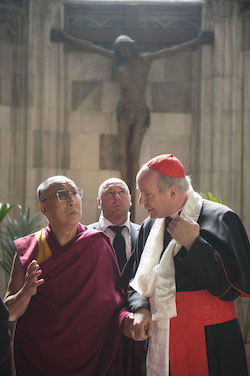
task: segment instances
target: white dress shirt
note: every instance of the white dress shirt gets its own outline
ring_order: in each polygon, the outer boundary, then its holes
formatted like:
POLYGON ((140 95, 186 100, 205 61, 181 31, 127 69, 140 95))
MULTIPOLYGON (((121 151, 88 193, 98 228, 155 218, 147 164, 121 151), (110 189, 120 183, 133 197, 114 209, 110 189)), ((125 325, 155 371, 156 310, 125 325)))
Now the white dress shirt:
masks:
MULTIPOLYGON (((128 213, 128 216, 126 221, 122 224, 119 226, 125 226, 122 231, 121 233, 123 236, 125 240, 125 245, 126 255, 127 261, 130 257, 131 253, 131 245, 130 226, 130 213, 128 213)), ((99 220, 100 223, 103 231, 109 236, 111 244, 113 244, 113 241, 115 236, 115 232, 110 229, 109 226, 118 226, 107 220, 101 213, 99 220)))

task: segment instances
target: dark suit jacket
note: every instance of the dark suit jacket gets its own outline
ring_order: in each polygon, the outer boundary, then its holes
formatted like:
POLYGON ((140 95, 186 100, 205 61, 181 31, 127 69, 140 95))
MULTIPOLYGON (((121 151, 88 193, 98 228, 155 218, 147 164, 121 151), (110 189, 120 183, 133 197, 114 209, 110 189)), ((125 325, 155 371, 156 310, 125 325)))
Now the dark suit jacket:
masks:
MULTIPOLYGON (((133 274, 134 254, 134 250, 139 232, 140 227, 141 226, 135 223, 131 222, 130 223, 131 244, 131 256, 124 267, 123 272, 122 270, 121 277, 119 282, 119 286, 124 289, 126 289, 131 278, 132 278, 133 274)), ((100 222, 96 222, 87 226, 88 228, 95 229, 99 231, 103 231, 100 222)))

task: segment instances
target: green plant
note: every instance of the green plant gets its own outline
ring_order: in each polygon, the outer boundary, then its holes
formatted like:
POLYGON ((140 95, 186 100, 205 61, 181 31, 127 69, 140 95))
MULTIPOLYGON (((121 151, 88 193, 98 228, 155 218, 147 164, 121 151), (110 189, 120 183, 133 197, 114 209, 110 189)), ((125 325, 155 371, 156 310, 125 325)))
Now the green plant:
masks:
POLYGON ((2 223, 4 220, 6 216, 12 208, 16 206, 17 205, 12 205, 8 203, 0 203, 0 242, 1 248, 0 265, 1 265, 2 260, 1 256, 3 256, 4 252, 4 239, 6 236, 6 235, 2 230, 2 223))
POLYGON ((202 197, 208 200, 220 203, 226 205, 228 205, 226 195, 224 201, 223 203, 222 199, 220 195, 218 200, 216 197, 215 198, 211 192, 209 192, 208 195, 206 195, 202 193, 200 193, 202 197))
POLYGON ((8 203, 2 204, 4 203, 0 203, 0 226, 1 224, 1 223, 4 219, 7 214, 15 205, 12 205, 8 203))
MULTIPOLYGON (((20 205, 12 205, 8 203, 0 203, 0 266, 5 272, 6 278, 6 282, 8 282, 11 271, 13 259, 16 252, 15 246, 13 241, 18 238, 27 235, 36 231, 39 227, 41 220, 40 213, 36 213, 31 219, 30 216, 30 209, 27 210, 27 215, 25 213, 20 205), (17 209, 17 213, 12 216, 8 213, 15 207, 17 209)), ((9 328, 11 337, 12 337, 14 328, 14 322, 9 322, 9 328)))
POLYGON ((11 271, 12 263, 16 250, 13 241, 18 238, 25 236, 38 230, 41 220, 40 213, 36 213, 31 219, 30 216, 30 209, 27 210, 27 214, 25 213, 20 205, 1 204, 0 211, 0 243, 1 247, 0 254, 0 267, 5 271, 7 276, 9 276, 11 271), (11 217, 8 213, 14 206, 18 209, 16 214, 11 217))
MULTIPOLYGON (((240 297, 238 299, 238 307, 236 304, 236 311, 239 322, 242 323, 242 332, 244 343, 246 344, 248 340, 248 336, 250 331, 250 299, 246 300, 248 298, 240 297)), ((212 201, 220 203, 226 205, 228 205, 226 195, 224 202, 222 200, 220 195, 218 200, 214 195, 210 192, 206 195, 200 192, 201 196, 206 199, 212 201)))

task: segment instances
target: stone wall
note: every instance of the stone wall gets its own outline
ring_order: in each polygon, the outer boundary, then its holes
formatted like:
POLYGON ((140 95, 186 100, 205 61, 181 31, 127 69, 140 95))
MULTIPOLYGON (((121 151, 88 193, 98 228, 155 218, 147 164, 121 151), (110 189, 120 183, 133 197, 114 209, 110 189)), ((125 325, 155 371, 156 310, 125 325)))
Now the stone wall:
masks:
POLYGON ((249 85, 249 43, 249 10, 244 9, 238 1, 217 1, 213 0, 206 3, 203 10, 203 28, 213 30, 215 34, 214 49, 204 46, 202 50, 201 67, 201 77, 200 108, 199 120, 200 126, 197 130, 199 146, 199 162, 193 162, 198 178, 197 183, 202 191, 209 189, 216 195, 226 196, 229 204, 241 217, 249 233, 250 231, 250 219, 248 211, 249 205, 249 152, 247 146, 249 139, 249 85))
MULTIPOLYGON (((84 190, 83 207, 83 223, 87 224, 97 220, 99 215, 96 200, 98 188, 102 181, 112 176, 120 176, 118 159, 117 138, 116 105, 119 98, 119 88, 115 79, 111 61, 106 58, 50 42, 50 31, 52 27, 62 28, 64 24, 64 9, 60 0, 31 0, 15 6, 2 5, 5 15, 0 21, 0 165, 1 172, 0 189, 0 202, 20 203, 26 208, 30 207, 33 214, 39 209, 35 195, 37 186, 45 177, 63 173, 73 179, 84 190)), ((151 112, 151 125, 144 138, 140 159, 141 164, 156 155, 173 151, 183 162, 187 174, 192 174, 195 190, 205 192, 212 191, 214 195, 226 195, 231 207, 241 216, 246 227, 250 231, 250 202, 249 145, 250 139, 249 123, 250 53, 249 33, 250 11, 242 9, 237 1, 213 0, 204 5, 202 15, 202 29, 215 32, 215 42, 213 46, 203 46, 154 62, 149 75, 146 96, 151 112)), ((144 208, 136 207, 136 222, 141 223, 146 215, 144 208)))
MULTIPOLYGON (((84 205, 83 223, 89 223, 97 219, 99 214, 96 203, 97 190, 102 181, 111 176, 119 176, 119 167, 117 142, 116 104, 119 98, 119 88, 115 79, 111 61, 104 57, 77 50, 68 46, 52 43, 50 39, 50 29, 54 27, 63 28, 63 8, 60 1, 34 1, 29 1, 29 8, 17 9, 17 17, 22 27, 22 38, 10 43, 6 31, 6 41, 1 41, 0 48, 2 58, 0 63, 2 96, 0 104, 1 124, 1 166, 3 177, 1 181, 1 201, 17 202, 36 211, 37 205, 35 194, 36 187, 45 178, 54 174, 65 174, 75 180, 84 190, 84 205)), ((151 67, 146 94, 151 113, 151 126, 145 138, 142 154, 141 163, 159 153, 173 152, 186 162, 186 169, 190 172, 190 154, 192 95, 192 67, 193 53, 191 50, 176 56, 154 62, 151 67)), ((141 223, 146 213, 137 211, 137 221, 141 223)), ((196 72, 196 82, 199 78, 196 72)))

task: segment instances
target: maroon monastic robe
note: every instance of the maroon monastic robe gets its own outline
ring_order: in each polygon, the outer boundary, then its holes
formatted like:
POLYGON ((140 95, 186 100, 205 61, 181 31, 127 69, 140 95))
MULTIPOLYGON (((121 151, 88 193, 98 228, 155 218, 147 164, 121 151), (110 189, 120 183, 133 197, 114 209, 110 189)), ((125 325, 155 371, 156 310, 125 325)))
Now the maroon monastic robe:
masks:
MULTIPOLYGON (((38 289, 37 293, 33 296, 27 309, 23 316, 18 319, 15 334, 14 350, 16 371, 17 376, 102 376, 107 375, 118 376, 139 375, 137 367, 140 361, 134 346, 138 349, 137 344, 124 337, 121 332, 121 324, 127 313, 125 306, 123 293, 116 286, 119 276, 119 272, 114 252, 107 237, 104 233, 90 230, 78 223, 78 232, 75 238, 62 247, 50 227, 46 228, 46 239, 52 252, 52 256, 39 264, 45 281, 38 289), (132 356, 136 356, 135 363, 132 356)), ((38 245, 34 234, 14 241, 25 272, 30 262, 36 258, 38 245)))

